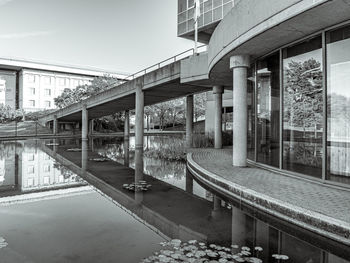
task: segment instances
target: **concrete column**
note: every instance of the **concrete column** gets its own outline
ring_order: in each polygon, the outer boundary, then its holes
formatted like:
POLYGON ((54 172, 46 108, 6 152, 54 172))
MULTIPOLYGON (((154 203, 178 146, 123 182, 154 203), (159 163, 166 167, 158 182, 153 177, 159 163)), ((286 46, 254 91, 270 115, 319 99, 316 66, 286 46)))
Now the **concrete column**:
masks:
POLYGON ((54 115, 53 126, 53 134, 56 135, 58 134, 58 122, 57 115, 54 115))
POLYGON ((88 140, 88 113, 86 104, 84 104, 82 108, 82 140, 88 140))
POLYGON ((219 219, 222 215, 221 199, 216 195, 214 195, 213 198, 213 208, 211 212, 211 216, 216 219, 219 219))
POLYGON ((88 122, 89 124, 89 129, 88 134, 91 135, 93 134, 94 126, 94 120, 92 119, 88 122))
POLYGON ((143 151, 143 147, 144 127, 144 94, 142 90, 142 84, 138 83, 140 85, 137 85, 136 90, 136 96, 135 123, 135 149, 142 149, 143 151))
POLYGON ((239 55, 230 57, 230 67, 233 71, 233 166, 244 167, 246 166, 247 152, 247 86, 247 69, 250 64, 248 55, 239 55))
POLYGON ((193 146, 193 120, 194 104, 194 100, 193 95, 190 95, 186 97, 186 144, 188 148, 194 147, 193 146))
POLYGON ((124 135, 125 139, 127 137, 129 137, 130 133, 130 121, 129 110, 126 110, 125 113, 124 128, 124 135))
POLYGON ((213 87, 214 101, 215 104, 214 109, 214 136, 214 145, 215 149, 221 149, 222 147, 222 95, 224 91, 223 86, 215 86, 213 87))

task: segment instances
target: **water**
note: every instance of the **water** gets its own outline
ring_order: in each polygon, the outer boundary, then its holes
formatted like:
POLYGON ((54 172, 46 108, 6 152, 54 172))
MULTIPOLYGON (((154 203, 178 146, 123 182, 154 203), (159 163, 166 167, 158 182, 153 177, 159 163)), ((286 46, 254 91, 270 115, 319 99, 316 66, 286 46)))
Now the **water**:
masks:
MULTIPOLYGON (((260 246, 263 250, 259 257, 265 262, 273 262, 272 254, 284 254, 290 256, 288 262, 303 262, 342 263, 349 262, 350 252, 349 248, 299 228, 226 198, 217 193, 209 191, 195 181, 186 170, 185 163, 143 158, 143 169, 146 175, 140 173, 140 163, 137 153, 134 149, 134 138, 124 142, 122 138, 100 138, 84 144, 75 139, 38 141, 32 140, 0 143, 0 262, 138 262, 161 248, 158 243, 175 238, 183 240, 195 239, 224 246, 235 244, 251 247, 260 246), (152 185, 151 190, 137 193, 123 189, 123 183, 131 183, 141 179, 152 185), (91 160, 105 155, 115 161, 98 162, 91 160), (71 152, 66 150, 73 148, 88 148, 89 152, 83 151, 71 152)), ((183 138, 155 137, 146 137, 145 142, 146 147, 159 147, 168 142, 172 142, 183 138)))

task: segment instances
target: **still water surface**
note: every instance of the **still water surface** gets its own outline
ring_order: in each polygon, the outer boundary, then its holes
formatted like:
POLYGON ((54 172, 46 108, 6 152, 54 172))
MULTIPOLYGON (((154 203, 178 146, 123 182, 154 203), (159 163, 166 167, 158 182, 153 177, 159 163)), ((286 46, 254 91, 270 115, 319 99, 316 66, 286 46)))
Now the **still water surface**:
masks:
MULTIPOLYGON (((259 256, 265 262, 274 262, 271 254, 284 254, 290 256, 288 262, 297 262, 342 263, 349 262, 350 252, 349 248, 293 226, 219 195, 209 191, 196 182, 186 170, 186 163, 147 158, 143 159, 143 170, 146 175, 137 175, 138 163, 134 148, 134 137, 127 141, 120 138, 100 138, 89 141, 85 146, 89 151, 70 152, 66 150, 85 147, 80 141, 74 139, 41 141, 33 140, 0 143, 0 262, 137 262, 161 249, 159 243, 165 240, 177 238, 183 240, 195 239, 224 246, 235 244, 251 247, 261 246, 264 252, 259 256), (134 193, 122 188, 123 183, 132 183, 137 176, 152 185, 151 189, 143 193, 134 193), (107 157, 113 161, 98 162, 91 160, 99 156, 107 157)), ((166 143, 182 140, 181 137, 154 137, 145 138, 146 148, 159 147, 166 143)))

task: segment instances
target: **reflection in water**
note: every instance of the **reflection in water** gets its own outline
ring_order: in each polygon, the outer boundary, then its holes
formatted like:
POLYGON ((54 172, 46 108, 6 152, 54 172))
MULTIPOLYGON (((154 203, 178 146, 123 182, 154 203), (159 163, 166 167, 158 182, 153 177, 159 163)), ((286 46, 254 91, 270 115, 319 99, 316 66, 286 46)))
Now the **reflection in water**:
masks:
MULTIPOLYGON (((197 239, 206 242, 228 247, 232 245, 246 246, 252 249, 256 246, 260 246, 263 250, 258 256, 265 262, 272 262, 272 254, 287 254, 290 258, 290 262, 349 263, 350 249, 346 247, 276 219, 247 206, 243 205, 235 200, 229 200, 218 193, 213 193, 201 187, 186 170, 184 164, 176 162, 169 162, 147 158, 142 158, 142 151, 129 151, 130 157, 124 156, 128 148, 133 149, 132 137, 129 143, 118 138, 114 139, 95 139, 93 144, 88 147, 82 143, 82 152, 67 152, 66 149, 79 147, 80 142, 73 140, 60 140, 58 148, 42 146, 29 141, 23 142, 0 144, 2 150, 0 160, 12 160, 12 164, 16 164, 16 155, 18 160, 16 166, 21 175, 20 179, 7 181, 8 176, 6 174, 4 182, 14 185, 23 185, 24 174, 28 175, 28 168, 23 174, 23 166, 28 167, 37 156, 42 156, 41 165, 48 159, 53 165, 58 159, 61 166, 56 166, 57 173, 64 179, 70 168, 79 167, 75 171, 86 180, 92 183, 91 174, 110 186, 105 189, 100 185, 94 185, 121 206, 159 231, 170 238, 185 240, 197 239), (132 192, 122 188, 124 183, 138 182, 143 179, 152 185, 151 190, 146 192, 132 192), (99 154, 118 161, 94 162, 89 158, 97 158, 99 154), (124 160, 130 158, 129 165, 135 167, 135 171, 124 165, 124 160), (152 176, 144 175, 143 172, 152 176)), ((35 166, 33 170, 38 172, 38 177, 42 178, 48 173, 43 169, 37 170, 35 166)), ((135 221, 127 219, 121 226, 133 225, 135 221)), ((106 226, 113 224, 114 218, 105 218, 106 226)), ((101 225, 96 223, 88 227, 99 230, 101 225)), ((75 183, 82 183, 83 180, 75 175, 75 183)), ((147 141, 151 146, 153 141, 151 136, 147 141)), ((115 249, 122 253, 120 246, 116 245, 115 249)), ((106 246, 106 242, 101 242, 97 246, 106 246)), ((166 137, 162 137, 162 143, 166 143, 166 137)), ((110 239, 119 239, 119 236, 114 236, 110 239)), ((71 182, 66 180, 67 186, 71 182)), ((160 141, 155 139, 155 144, 160 141)))
MULTIPOLYGON (((135 149, 135 176, 134 183, 137 184, 141 182, 139 181, 143 181, 143 172, 144 168, 143 161, 143 149, 135 149)), ((135 200, 137 204, 141 204, 143 199, 143 192, 141 191, 135 191, 135 200)))
MULTIPOLYGON (((35 141, 21 141, 11 142, 4 142, 0 144, 0 196, 12 194, 17 194, 21 192, 37 191, 39 190, 78 185, 83 185, 84 181, 76 175, 58 163, 51 157, 47 154, 39 149, 38 143, 35 141)), ((57 146, 53 146, 54 153, 57 149, 57 146)))

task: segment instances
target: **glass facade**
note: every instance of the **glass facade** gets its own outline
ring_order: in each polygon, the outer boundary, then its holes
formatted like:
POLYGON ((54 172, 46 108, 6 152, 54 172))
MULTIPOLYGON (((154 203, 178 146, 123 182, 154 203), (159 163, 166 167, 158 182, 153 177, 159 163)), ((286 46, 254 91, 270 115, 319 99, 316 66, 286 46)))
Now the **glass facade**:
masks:
POLYGON ((322 38, 320 36, 283 50, 283 151, 283 168, 289 170, 321 178, 322 176, 322 141, 323 129, 322 125, 323 121, 323 84, 322 61, 322 38))
POLYGON ((279 143, 280 107, 279 103, 280 99, 280 77, 279 54, 278 52, 262 60, 258 61, 257 66, 257 161, 269 165, 277 167, 279 166, 279 143))
POLYGON ((249 70, 248 68, 247 81, 247 95, 248 115, 247 113, 248 119, 248 125, 247 132, 248 130, 247 138, 248 142, 247 143, 248 150, 247 148, 247 154, 248 158, 253 159, 255 158, 255 68, 253 64, 249 70))
POLYGON ((350 24, 330 31, 325 31, 308 39, 284 48, 255 62, 256 68, 252 65, 248 72, 247 86, 248 108, 248 139, 247 143, 248 158, 256 162, 281 169, 322 179, 345 184, 350 184, 350 24))
MULTIPOLYGON (((239 0, 200 0, 200 12, 201 14, 198 21, 198 28, 200 28, 219 21, 224 17, 239 0)), ((194 0, 178 0, 178 35, 182 35, 190 32, 194 30, 194 0)))
POLYGON ((327 33, 327 70, 327 138, 327 175, 328 179, 341 182, 350 183, 350 25, 327 33))

